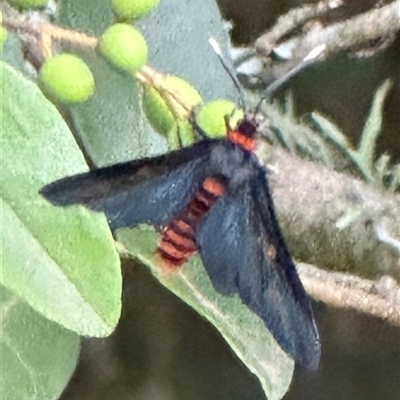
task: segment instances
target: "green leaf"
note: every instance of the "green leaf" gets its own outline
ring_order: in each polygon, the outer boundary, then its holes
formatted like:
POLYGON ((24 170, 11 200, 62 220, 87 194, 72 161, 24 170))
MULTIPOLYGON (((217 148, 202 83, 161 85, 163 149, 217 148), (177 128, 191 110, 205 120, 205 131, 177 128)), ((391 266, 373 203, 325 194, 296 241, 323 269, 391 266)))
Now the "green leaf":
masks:
POLYGON ((1 356, 0 373, 2 380, 0 387, 0 398, 5 400, 20 399, 58 399, 69 380, 76 366, 79 354, 80 346, 79 336, 48 320, 33 310, 30 306, 3 287, 1 287, 1 310, 2 320, 1 324, 0 347, 1 356))
POLYGON ((365 169, 370 169, 369 175, 374 175, 374 168, 373 164, 376 156, 375 152, 377 140, 382 130, 383 124, 383 110, 388 93, 393 85, 390 79, 387 79, 377 90, 375 94, 371 105, 371 109, 362 131, 360 139, 357 153, 359 161, 359 164, 363 164, 365 169))
POLYGON ((150 268, 152 272, 162 284, 178 296, 208 320, 218 329, 235 352, 247 366, 260 380, 268 399, 273 400, 281 399, 287 391, 293 375, 294 363, 278 345, 260 318, 259 318, 245 306, 237 296, 224 296, 216 292, 197 255, 193 257, 176 273, 166 273, 161 267, 155 249, 157 248, 158 236, 152 228, 144 225, 134 229, 121 229, 117 231, 117 239, 125 249, 128 255, 132 254, 150 268))
POLYGON ((316 112, 311 113, 313 121, 317 124, 323 135, 331 140, 340 148, 342 152, 350 158, 366 180, 374 183, 378 185, 382 185, 382 177, 376 169, 374 165, 376 142, 382 130, 383 116, 383 106, 392 84, 391 80, 386 80, 377 90, 374 96, 369 114, 360 137, 358 148, 354 148, 344 133, 339 130, 334 124, 324 117, 316 112))
POLYGON ((55 108, 43 95, 37 86, 7 64, 1 63, 2 90, 1 185, 2 238, 1 259, 2 266, 1 283, 48 318, 82 335, 103 336, 110 334, 118 321, 120 313, 121 279, 118 255, 104 215, 94 213, 80 207, 62 208, 54 207, 38 194, 40 188, 58 178, 87 170, 86 163, 67 126, 55 108))
POLYGON ((132 76, 112 69, 104 59, 98 58, 86 60, 96 79, 96 87, 94 95, 87 101, 70 107, 71 113, 75 126, 84 146, 86 151, 95 165, 102 166, 143 157, 149 154, 165 152, 167 148, 166 140, 162 136, 155 132, 141 110, 140 105, 140 88, 132 76))

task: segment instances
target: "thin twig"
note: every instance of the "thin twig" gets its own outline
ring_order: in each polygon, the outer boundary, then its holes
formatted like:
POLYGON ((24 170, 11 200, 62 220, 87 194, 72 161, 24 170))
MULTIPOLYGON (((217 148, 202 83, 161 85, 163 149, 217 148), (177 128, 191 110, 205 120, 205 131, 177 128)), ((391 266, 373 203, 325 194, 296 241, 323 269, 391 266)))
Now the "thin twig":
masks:
POLYGON ((364 279, 353 275, 329 271, 325 271, 309 264, 298 264, 297 267, 302 282, 307 292, 315 299, 335 307, 350 308, 384 319, 393 324, 400 326, 400 287, 392 277, 385 276, 376 281, 364 279))
MULTIPOLYGON (((318 46, 324 44, 326 45, 326 55, 362 44, 378 38, 392 35, 400 29, 400 2, 397 0, 380 8, 374 9, 341 22, 324 27, 317 23, 303 36, 289 39, 292 43, 294 50, 293 59, 301 59, 313 49, 318 46)), ((273 28, 272 33, 268 33, 259 38, 256 43, 257 49, 264 54, 269 54, 272 50, 274 46, 271 40, 275 40, 275 46, 277 42, 280 38, 273 37, 276 33, 277 28, 273 28)))
POLYGON ((255 44, 256 49, 262 53, 268 55, 274 48, 281 39, 311 19, 319 17, 329 12, 330 10, 335 9, 342 5, 342 1, 323 0, 315 4, 304 4, 297 8, 293 8, 286 14, 278 18, 273 28, 258 38, 255 44))

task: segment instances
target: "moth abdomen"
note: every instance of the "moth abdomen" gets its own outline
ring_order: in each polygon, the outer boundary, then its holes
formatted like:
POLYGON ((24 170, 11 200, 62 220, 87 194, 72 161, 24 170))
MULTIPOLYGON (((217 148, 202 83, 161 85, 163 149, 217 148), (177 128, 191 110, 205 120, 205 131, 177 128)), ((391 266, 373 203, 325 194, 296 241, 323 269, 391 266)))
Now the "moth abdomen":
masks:
POLYGON ((162 236, 157 250, 161 257, 167 264, 170 268, 175 269, 185 263, 197 249, 195 234, 197 224, 208 212, 215 203, 225 192, 225 187, 221 178, 213 177, 208 177, 194 194, 188 204, 181 213, 170 222, 163 230, 162 236))

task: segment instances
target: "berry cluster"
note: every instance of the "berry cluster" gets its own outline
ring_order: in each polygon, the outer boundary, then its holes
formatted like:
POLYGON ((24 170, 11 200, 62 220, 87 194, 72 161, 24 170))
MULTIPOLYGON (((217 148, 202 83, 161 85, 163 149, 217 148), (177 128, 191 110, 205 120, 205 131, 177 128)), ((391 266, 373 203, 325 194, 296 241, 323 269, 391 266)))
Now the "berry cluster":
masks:
MULTIPOLYGON (((211 137, 222 136, 226 134, 225 116, 229 116, 229 120, 233 123, 243 117, 243 113, 233 102, 224 99, 213 101, 204 105, 200 94, 191 84, 179 77, 158 72, 146 65, 148 57, 148 47, 145 39, 139 30, 132 25, 138 19, 144 16, 157 6, 160 0, 112 0, 116 22, 105 30, 99 38, 89 36, 81 32, 70 31, 47 23, 42 30, 42 51, 44 60, 39 72, 39 82, 42 89, 53 102, 72 104, 88 100, 95 91, 95 78, 90 68, 82 58, 74 54, 68 53, 53 54, 52 40, 56 39, 74 43, 80 46, 96 49, 114 68, 130 75, 143 85, 142 109, 155 130, 167 138, 170 149, 192 144, 196 139, 196 132, 190 119, 195 115, 197 125, 211 137)), ((10 4, 18 9, 35 8, 45 8, 47 0, 9 0, 10 4)), ((6 42, 7 30, 1 25, 0 44, 6 42)))

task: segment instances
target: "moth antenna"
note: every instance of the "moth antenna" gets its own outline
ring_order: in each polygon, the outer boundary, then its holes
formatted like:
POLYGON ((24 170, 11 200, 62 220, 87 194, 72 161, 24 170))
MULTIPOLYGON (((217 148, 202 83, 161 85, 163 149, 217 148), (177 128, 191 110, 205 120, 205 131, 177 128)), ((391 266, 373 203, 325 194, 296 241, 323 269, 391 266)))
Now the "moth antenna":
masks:
POLYGON ((273 93, 287 82, 294 76, 296 75, 302 70, 313 64, 314 62, 318 60, 320 55, 325 51, 326 45, 322 44, 313 49, 302 61, 289 71, 280 78, 268 86, 263 97, 265 99, 270 99, 273 93))
POLYGON ((246 110, 244 98, 244 93, 241 85, 234 71, 229 67, 228 63, 225 58, 219 45, 216 40, 212 37, 210 37, 209 42, 220 61, 224 69, 230 77, 239 93, 239 104, 241 108, 245 111, 246 110))
POLYGON ((321 44, 313 49, 301 62, 291 69, 285 74, 267 87, 263 96, 256 107, 255 114, 258 113, 261 105, 264 100, 270 100, 274 92, 275 92, 291 79, 293 76, 297 75, 300 71, 309 66, 319 59, 321 54, 323 53, 326 47, 326 44, 321 44))

